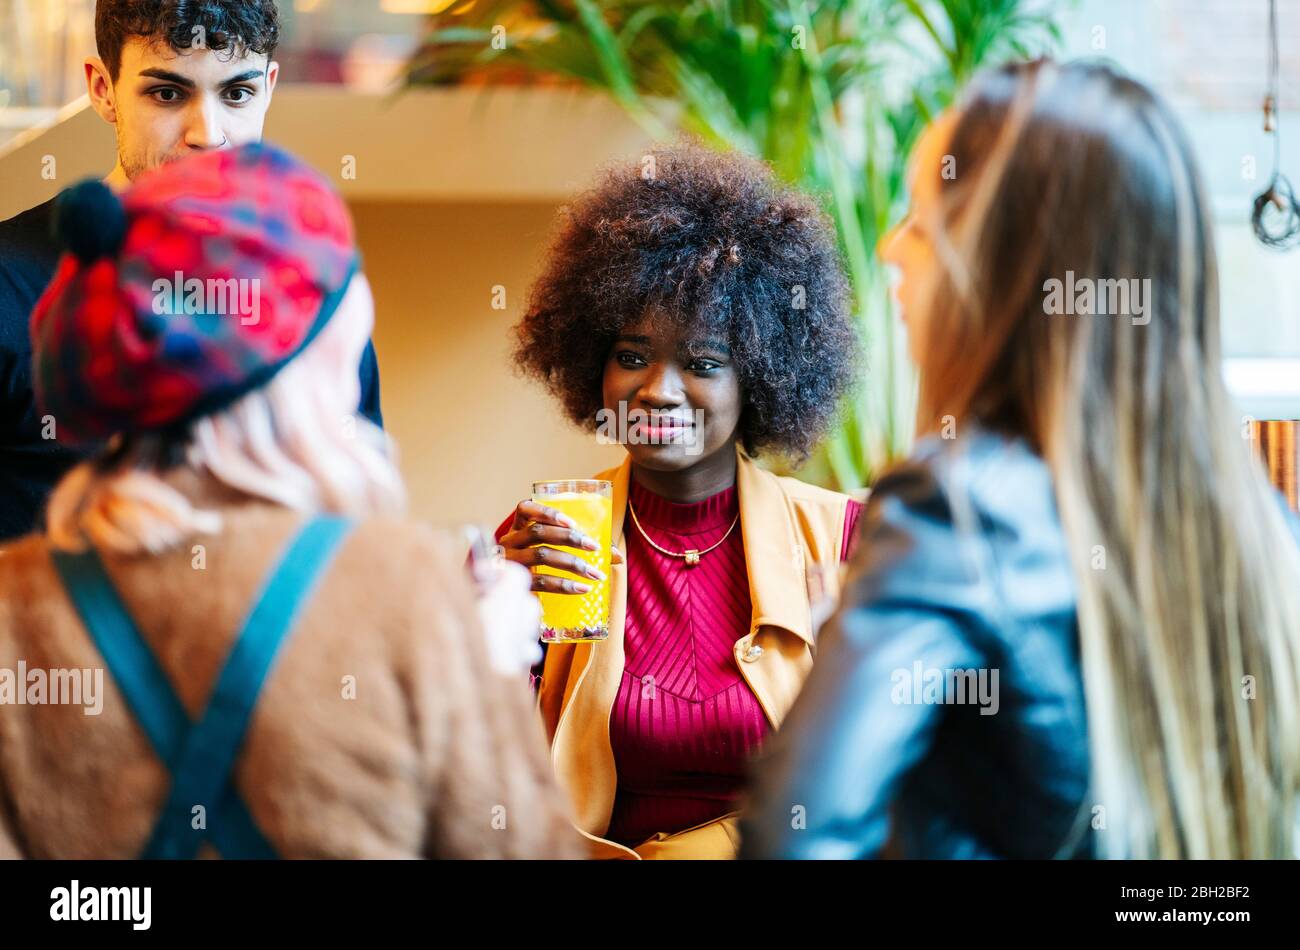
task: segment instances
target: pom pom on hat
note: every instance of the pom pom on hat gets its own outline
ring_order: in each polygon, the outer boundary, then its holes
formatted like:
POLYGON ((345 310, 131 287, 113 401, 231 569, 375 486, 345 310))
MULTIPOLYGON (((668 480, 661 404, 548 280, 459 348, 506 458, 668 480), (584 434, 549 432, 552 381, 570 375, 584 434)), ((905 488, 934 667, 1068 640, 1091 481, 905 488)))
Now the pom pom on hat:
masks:
POLYGON ((55 233, 59 241, 83 263, 88 264, 100 258, 115 256, 120 249, 127 231, 127 219, 122 203, 109 187, 98 179, 87 179, 65 190, 57 199, 55 210, 55 233))

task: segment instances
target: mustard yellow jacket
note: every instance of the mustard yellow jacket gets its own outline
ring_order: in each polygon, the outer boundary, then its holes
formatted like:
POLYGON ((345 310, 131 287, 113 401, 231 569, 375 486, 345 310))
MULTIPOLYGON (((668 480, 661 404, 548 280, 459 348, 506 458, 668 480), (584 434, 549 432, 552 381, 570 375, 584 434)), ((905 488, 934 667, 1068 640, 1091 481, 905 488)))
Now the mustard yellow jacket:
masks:
MULTIPOLYGON (((822 591, 833 597, 838 595, 840 556, 849 497, 764 470, 738 448, 737 491, 753 614, 749 632, 733 645, 737 664, 774 730, 779 726, 812 666, 814 646, 807 575, 817 570, 822 591)), ((612 566, 609 639, 595 643, 549 645, 538 700, 551 748, 552 764, 560 781, 572 798, 576 825, 590 843, 593 858, 734 858, 738 842, 735 816, 728 816, 673 835, 660 835, 633 850, 606 838, 618 784, 608 722, 624 668, 623 637, 627 587, 626 564, 612 566)), ((625 551, 624 521, 630 473, 630 458, 619 467, 597 475, 613 484, 613 543, 625 551)))

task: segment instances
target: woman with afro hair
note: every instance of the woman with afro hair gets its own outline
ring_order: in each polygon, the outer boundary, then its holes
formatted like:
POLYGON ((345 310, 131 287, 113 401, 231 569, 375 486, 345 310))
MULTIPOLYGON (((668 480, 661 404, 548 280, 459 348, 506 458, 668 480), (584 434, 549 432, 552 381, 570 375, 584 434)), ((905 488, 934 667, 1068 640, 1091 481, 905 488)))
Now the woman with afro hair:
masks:
MULTIPOLYGON (((765 165, 742 156, 679 144, 613 170, 569 208, 517 332, 517 363, 554 395, 573 424, 607 433, 609 419, 628 420, 618 436, 628 454, 621 467, 598 475, 614 486, 610 632, 606 641, 547 644, 538 691, 555 767, 595 856, 636 858, 735 857, 737 816, 749 760, 788 710, 813 662, 815 597, 833 596, 861 506, 847 496, 772 474, 752 461, 761 453, 801 462, 825 433, 854 378, 858 350, 833 230, 813 199, 777 184, 765 165)), ((573 552, 597 547, 558 511, 524 500, 497 533, 507 558, 527 566, 560 569, 565 575, 534 573, 534 591, 579 594, 604 575, 573 552)))

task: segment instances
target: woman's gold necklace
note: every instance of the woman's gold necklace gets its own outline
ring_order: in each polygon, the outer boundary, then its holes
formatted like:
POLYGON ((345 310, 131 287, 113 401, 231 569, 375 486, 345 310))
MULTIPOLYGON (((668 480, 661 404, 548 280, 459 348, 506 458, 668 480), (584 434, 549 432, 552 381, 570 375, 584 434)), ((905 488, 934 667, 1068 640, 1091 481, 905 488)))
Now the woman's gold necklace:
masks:
POLYGON ((646 533, 640 524, 629 497, 628 502, 628 509, 634 524, 641 536, 656 550, 663 554, 676 558, 684 558, 687 567, 692 567, 698 565, 701 556, 708 553, 718 547, 727 539, 738 523, 740 515, 738 513, 725 534, 716 542, 704 550, 689 549, 683 552, 676 552, 668 550, 655 543, 646 533))

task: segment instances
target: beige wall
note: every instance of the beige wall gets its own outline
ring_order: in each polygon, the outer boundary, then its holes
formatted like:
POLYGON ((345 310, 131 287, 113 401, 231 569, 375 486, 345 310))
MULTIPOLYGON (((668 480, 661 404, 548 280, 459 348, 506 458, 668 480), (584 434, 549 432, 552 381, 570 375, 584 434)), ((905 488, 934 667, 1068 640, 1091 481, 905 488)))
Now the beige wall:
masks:
POLYGON ((605 446, 567 423, 541 387, 514 374, 509 329, 518 320, 529 284, 538 271, 557 209, 552 204, 353 202, 364 268, 372 285, 376 303, 375 345, 379 361, 385 425, 399 442, 401 466, 410 490, 412 515, 438 523, 485 522, 494 527, 529 490, 534 479, 589 475, 622 459, 619 447, 605 446), (494 284, 506 287, 506 310, 491 307, 494 284))

